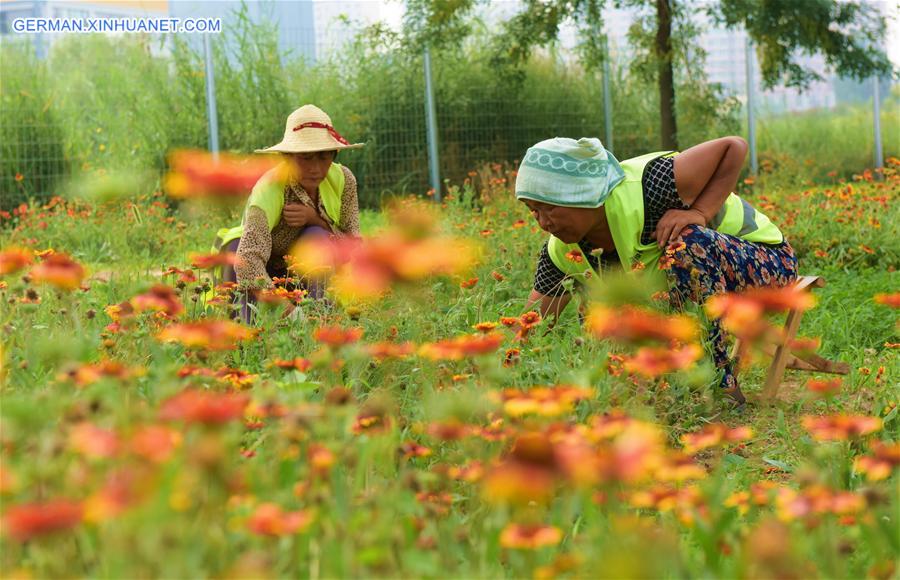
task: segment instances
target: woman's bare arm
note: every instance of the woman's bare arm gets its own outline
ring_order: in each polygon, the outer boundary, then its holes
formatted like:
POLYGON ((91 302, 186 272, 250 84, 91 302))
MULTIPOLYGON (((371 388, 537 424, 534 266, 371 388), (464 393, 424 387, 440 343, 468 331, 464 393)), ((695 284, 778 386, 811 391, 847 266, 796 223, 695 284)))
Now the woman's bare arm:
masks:
POLYGON ((550 322, 551 326, 557 322, 559 316, 571 300, 571 294, 568 292, 559 296, 551 296, 545 295, 535 290, 532 290, 526 303, 526 310, 531 309, 535 304, 539 304, 539 312, 543 320, 547 319, 549 314, 553 318, 550 322))
POLYGON ((685 203, 698 212, 709 222, 721 208, 729 194, 733 191, 748 151, 747 143, 741 137, 731 136, 705 142, 690 148, 674 157, 674 174, 677 193, 685 203))
POLYGON ((725 137, 696 145, 674 157, 674 176, 677 193, 684 203, 690 206, 687 210, 671 209, 666 212, 657 224, 655 235, 660 248, 678 237, 683 229, 691 224, 704 226, 709 223, 722 207, 729 194, 733 191, 747 152, 747 143, 741 137, 725 137))

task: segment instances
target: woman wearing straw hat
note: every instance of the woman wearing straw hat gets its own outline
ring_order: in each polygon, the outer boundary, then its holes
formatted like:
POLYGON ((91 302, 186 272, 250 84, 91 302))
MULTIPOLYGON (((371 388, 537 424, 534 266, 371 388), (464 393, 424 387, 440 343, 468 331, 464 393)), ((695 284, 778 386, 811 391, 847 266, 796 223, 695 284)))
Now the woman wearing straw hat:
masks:
MULTIPOLYGON (((529 305, 539 303, 542 315, 558 316, 571 298, 562 281, 568 278, 583 281, 602 266, 618 265, 627 270, 642 269, 648 287, 668 292, 671 305, 681 308, 688 300, 701 305, 711 295, 758 286, 786 286, 796 279, 797 261, 793 250, 778 228, 763 214, 733 193, 748 147, 741 137, 727 137, 706 142, 680 153, 660 152, 618 162, 599 140, 558 138, 542 141, 529 149, 519 168, 515 187, 517 198, 528 206, 541 228, 551 234, 539 257, 529 305)), ((729 354, 726 335, 717 320, 709 323, 709 338, 715 362, 722 374, 720 386, 741 405, 744 401, 729 354)))
MULTIPOLYGON (((361 148, 364 144, 351 144, 336 131, 329 116, 316 106, 310 104, 300 107, 288 116, 283 140, 274 146, 256 151, 260 153, 282 153, 285 163, 265 174, 254 187, 246 205, 241 225, 218 232, 216 248, 236 252, 238 258, 236 267, 223 269, 223 279, 247 287, 272 286, 272 277, 286 277, 287 269, 284 257, 298 239, 308 236, 331 236, 359 235, 359 215, 356 178, 348 168, 334 162, 338 151, 361 148)), ((321 287, 313 285, 307 289, 312 297, 319 298, 322 294, 321 287)), ((244 319, 249 318, 245 308, 244 319)))

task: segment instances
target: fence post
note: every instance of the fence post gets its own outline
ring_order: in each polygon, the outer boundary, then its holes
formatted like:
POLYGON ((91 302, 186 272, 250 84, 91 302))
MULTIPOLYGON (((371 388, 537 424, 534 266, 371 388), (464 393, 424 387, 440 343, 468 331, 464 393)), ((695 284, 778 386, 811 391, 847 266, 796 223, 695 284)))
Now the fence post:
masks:
POLYGON ((876 169, 884 167, 881 130, 880 123, 880 85, 879 74, 873 75, 873 104, 874 126, 874 160, 876 169))
POLYGON ((214 159, 218 159, 219 145, 217 114, 215 92, 215 83, 213 62, 209 34, 203 34, 203 42, 205 57, 205 71, 209 141, 208 145, 214 159))
POLYGON ((750 171, 753 176, 758 175, 758 163, 756 137, 754 102, 754 95, 755 89, 753 81, 753 52, 752 41, 748 33, 746 38, 745 51, 746 91, 746 101, 748 120, 748 142, 750 153, 750 171))
POLYGON ((441 202, 441 185, 439 172, 438 143, 438 133, 432 77, 430 53, 429 48, 425 47, 423 56, 425 83, 425 109, 430 181, 434 194, 435 202, 441 202))
POLYGON ((613 132, 612 109, 612 103, 609 78, 610 74, 610 58, 608 36, 604 32, 604 48, 603 71, 604 118, 605 123, 605 148, 613 153, 613 132))

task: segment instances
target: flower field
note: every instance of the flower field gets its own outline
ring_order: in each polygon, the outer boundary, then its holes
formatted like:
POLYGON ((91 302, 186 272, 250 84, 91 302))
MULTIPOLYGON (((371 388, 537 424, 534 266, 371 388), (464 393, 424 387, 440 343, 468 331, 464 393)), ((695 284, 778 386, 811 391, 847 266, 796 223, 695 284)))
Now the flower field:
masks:
MULTIPOLYGON (((885 170, 804 190, 748 180, 740 192, 781 226, 799 254, 801 273, 822 275, 829 283, 811 298, 787 290, 721 297, 704 309, 671 314, 628 275, 604 274, 585 296, 583 325, 573 307, 553 326, 524 305, 543 233, 509 191, 513 173, 499 164, 480 168, 438 205, 407 199, 364 217, 364 240, 298 247, 292 257, 299 276, 329 272, 330 300, 314 303, 289 284, 260 293, 253 326, 230 319, 232 287, 211 284, 211 269, 234 257, 205 255, 217 228, 235 224, 240 206, 194 203, 188 176, 228 189, 228 175, 176 175, 182 195, 177 201, 162 193, 22 206, 0 217, 2 325, 0 437, 0 562, 4 577, 534 577, 623 577, 895 578, 900 572, 900 432, 898 374, 900 283, 900 162, 892 158, 885 170), (738 412, 714 389, 715 374, 700 341, 703 319, 718 315, 748 343, 773 332, 787 307, 806 309, 797 344, 851 365, 847 377, 788 372, 776 401, 761 399, 766 357, 757 354, 741 375, 751 404, 738 412)), ((236 170, 234 180, 253 184, 253 176, 236 170)))

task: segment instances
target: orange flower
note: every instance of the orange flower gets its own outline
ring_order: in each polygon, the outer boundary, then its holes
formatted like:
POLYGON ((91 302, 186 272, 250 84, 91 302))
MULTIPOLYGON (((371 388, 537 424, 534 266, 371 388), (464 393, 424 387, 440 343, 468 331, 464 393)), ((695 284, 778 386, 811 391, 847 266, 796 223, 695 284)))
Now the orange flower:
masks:
POLYGON ((494 330, 497 326, 497 322, 480 322, 476 324, 471 328, 483 333, 488 333, 494 330))
POLYGON ((249 388, 259 375, 252 374, 242 369, 224 367, 215 372, 215 377, 222 383, 229 385, 235 389, 242 389, 249 388))
POLYGON ((689 454, 693 455, 702 450, 716 446, 744 441, 751 439, 753 435, 752 429, 746 426, 734 428, 730 428, 726 425, 721 423, 712 423, 703 428, 701 431, 682 435, 680 439, 684 446, 684 451, 689 454))
POLYGON ((811 392, 820 395, 829 397, 837 395, 841 391, 842 381, 839 377, 834 379, 827 380, 817 379, 810 379, 806 384, 806 389, 811 392))
POLYGON ((327 447, 321 444, 311 443, 308 450, 309 465, 314 475, 321 478, 327 478, 331 469, 335 462, 335 454, 327 447))
POLYGON ((283 287, 277 287, 259 290, 255 293, 255 297, 258 302, 268 304, 279 304, 287 302, 294 304, 299 304, 305 298, 307 291, 302 289, 288 290, 283 287))
POLYGON ((419 281, 430 276, 444 276, 463 277, 477 257, 476 247, 468 241, 438 236, 431 211, 415 206, 413 211, 390 211, 391 226, 386 232, 376 237, 360 239, 352 238, 302 240, 292 251, 291 268, 308 276, 320 277, 333 272, 330 285, 341 299, 347 301, 363 301, 377 299, 386 293, 394 283, 407 283, 419 281))
POLYGON ((789 344, 790 350, 796 353, 814 353, 821 347, 821 339, 817 338, 798 338, 791 340, 789 344))
POLYGON ((855 461, 855 470, 866 475, 868 479, 874 481, 879 481, 885 479, 890 476, 892 471, 900 466, 900 443, 895 442, 873 441, 870 447, 874 455, 869 455, 857 457, 855 461))
POLYGON ((719 317, 727 312, 728 298, 748 301, 761 307, 764 312, 783 312, 789 310, 807 310, 815 305, 815 297, 810 293, 791 287, 776 288, 772 287, 752 288, 740 294, 726 294, 714 298, 722 299, 718 304, 708 305, 707 310, 713 317, 719 317))
POLYGON ((498 333, 486 333, 488 334, 466 335, 422 345, 419 350, 420 355, 433 360, 460 360, 468 356, 476 356, 490 353, 496 351, 502 343, 504 339, 503 335, 498 333))
POLYGON ((527 330, 533 328, 541 323, 541 318, 540 314, 535 311, 531 311, 522 315, 519 319, 519 323, 522 328, 527 330))
POLYGON ((517 549, 534 550, 559 544, 563 536, 561 531, 558 527, 526 524, 508 524, 502 531, 500 535, 500 545, 506 548, 517 549))
POLYGON ((138 428, 131 437, 129 445, 131 452, 137 456, 148 460, 154 463, 162 463, 168 460, 181 444, 183 438, 179 432, 161 425, 146 425, 138 428))
POLYGON ((312 364, 310 360, 301 357, 297 357, 290 360, 277 359, 279 358, 274 359, 272 364, 279 368, 287 370, 289 369, 301 372, 305 372, 311 368, 312 364))
POLYGON ((496 396, 503 404, 504 412, 508 415, 516 417, 528 414, 535 414, 548 417, 561 415, 572 411, 576 402, 592 397, 594 393, 593 389, 567 386, 558 386, 554 387, 535 387, 523 392, 517 389, 505 389, 496 396))
POLYGON ((811 434, 814 439, 821 441, 835 441, 864 436, 880 430, 882 426, 882 420, 877 417, 858 415, 845 415, 841 414, 826 416, 804 416, 801 420, 803 426, 811 434))
POLYGON ((665 347, 640 347, 635 356, 626 358, 624 362, 625 369, 632 373, 640 374, 649 377, 656 377, 668 373, 686 369, 703 356, 703 350, 699 345, 691 344, 679 348, 665 347))
POLYGON ((732 493, 728 498, 726 498, 723 504, 726 507, 735 507, 740 515, 744 515, 750 510, 750 493, 747 491, 740 491, 732 493))
POLYGON ((659 270, 670 270, 675 261, 673 257, 667 254, 660 256, 658 262, 658 266, 657 266, 659 270))
MULTIPOLYGON (((886 305, 892 308, 900 308, 900 292, 890 293, 891 294, 883 293, 877 294, 874 298, 875 302, 879 304, 886 305)), ((0 273, 2 273, 2 268, 0 268, 0 273)))
POLYGON ((416 349, 415 345, 411 342, 398 343, 386 342, 378 342, 366 346, 365 349, 369 356, 381 360, 392 358, 404 358, 414 353, 416 349))
POLYGON ((131 469, 118 469, 109 473, 103 486, 99 491, 91 495, 84 503, 84 520, 91 522, 98 522, 111 519, 120 515, 140 499, 142 490, 139 485, 145 475, 137 470, 131 469))
POLYGON ((73 450, 90 459, 108 459, 117 455, 120 448, 120 441, 115 432, 101 428, 91 423, 83 422, 74 426, 69 433, 69 445, 73 450))
POLYGON ((456 419, 451 419, 443 422, 437 421, 428 424, 426 431, 429 436, 445 441, 450 441, 459 440, 468 436, 473 432, 472 426, 463 423, 456 419))
POLYGON ((158 339, 164 342, 178 342, 187 348, 198 348, 212 350, 234 350, 238 342, 252 338, 255 334, 254 330, 245 326, 226 320, 205 319, 200 321, 175 324, 168 326, 157 335, 158 339))
POLYGON ((22 182, 24 179, 24 175, 18 172, 16 172, 15 177, 15 181, 18 182, 22 182))
POLYGON ((399 452, 407 459, 428 457, 428 456, 432 455, 432 450, 413 441, 407 441, 401 445, 399 452))
POLYGON ((193 268, 205 270, 221 266, 235 266, 239 264, 239 258, 234 252, 218 252, 205 254, 199 253, 190 253, 188 257, 193 268))
POLYGON ((295 534, 305 531, 311 524, 313 520, 312 514, 308 511, 302 510, 286 512, 278 505, 273 503, 261 503, 247 521, 247 527, 252 533, 263 536, 277 537, 295 534))
POLYGON ((633 342, 647 340, 692 342, 698 334, 698 327, 695 320, 686 316, 666 316, 650 310, 631 306, 626 306, 617 310, 602 306, 595 306, 590 309, 585 324, 596 337, 633 342))
POLYGON ((507 349, 504 355, 503 366, 508 368, 513 366, 519 362, 521 351, 517 348, 511 348, 507 349))
POLYGON ((33 255, 31 251, 16 247, 12 247, 0 252, 0 276, 10 274, 18 271, 33 262, 33 255))
POLYGON ((500 282, 504 280, 506 278, 501 273, 495 270, 491 272, 491 276, 497 281, 500 282))
POLYGON ((565 257, 569 260, 575 263, 579 264, 584 261, 584 257, 581 251, 576 249, 577 250, 572 250, 565 254, 565 257))
POLYGON ((351 429, 354 434, 373 433, 380 433, 388 431, 392 425, 390 418, 382 411, 361 411, 357 416, 351 429))
POLYGON ((482 463, 476 459, 464 465, 458 466, 450 466, 447 471, 447 476, 451 479, 463 481, 470 483, 476 483, 484 476, 484 468, 482 463))
POLYGON ((144 369, 131 369, 116 361, 105 360, 97 363, 80 365, 64 372, 59 374, 58 379, 64 381, 73 381, 77 387, 85 387, 95 383, 104 378, 112 378, 124 381, 142 373, 144 369))
POLYGON ((668 512, 674 510, 682 512, 690 510, 702 504, 702 496, 696 487, 675 488, 661 485, 657 485, 648 490, 637 491, 630 496, 629 503, 634 507, 648 509, 654 509, 661 512, 668 512))
POLYGON ((3 520, 3 528, 4 534, 19 542, 23 542, 52 533, 67 530, 76 526, 82 522, 84 513, 83 504, 63 499, 58 499, 43 503, 23 504, 5 507, 6 514, 3 520))
POLYGON ((428 510, 437 515, 444 515, 448 514, 454 498, 448 493, 444 492, 420 492, 416 494, 416 500, 425 506, 428 510))
POLYGON ((678 252, 682 251, 686 249, 686 245, 684 241, 679 240, 669 244, 666 249, 665 254, 671 256, 678 252))
POLYGON ((32 280, 39 283, 47 283, 63 290, 73 290, 79 288, 86 275, 84 267, 70 258, 66 253, 55 253, 48 256, 40 263, 33 267, 30 273, 32 280))
POLYGON ((249 397, 243 394, 225 393, 220 393, 195 389, 187 389, 165 400, 160 407, 160 417, 165 420, 215 425, 241 419, 249 402, 249 397))
POLYGON ((197 150, 178 150, 169 155, 170 172, 164 177, 164 186, 169 195, 178 198, 243 196, 248 194, 260 178, 274 168, 279 167, 277 174, 271 174, 275 181, 284 181, 288 178, 292 165, 285 163, 279 165, 277 160, 262 156, 238 156, 220 153, 217 160, 211 153, 197 150))
POLYGON ((197 280, 196 276, 192 270, 183 270, 173 266, 171 266, 165 270, 162 275, 167 276, 173 275, 177 276, 179 281, 187 284, 195 282, 197 280))
POLYGON ((316 341, 336 348, 357 342, 363 336, 363 329, 358 327, 345 329, 335 326, 318 327, 313 333, 313 337, 316 341))
POLYGON ((706 470, 691 456, 687 454, 678 452, 671 452, 663 456, 660 464, 656 468, 654 474, 654 478, 660 481, 673 482, 683 482, 683 481, 704 479, 707 475, 706 470))
POLYGON ((142 294, 137 295, 130 300, 131 304, 135 312, 141 312, 150 310, 160 312, 171 318, 175 318, 185 310, 177 295, 172 287, 162 284, 156 284, 148 291, 142 294))
POLYGON ((468 289, 472 288, 476 285, 479 280, 480 279, 476 277, 460 282, 460 287, 464 289, 468 289))
POLYGON ((519 325, 519 318, 513 317, 501 317, 500 322, 502 325, 510 328, 519 325))

